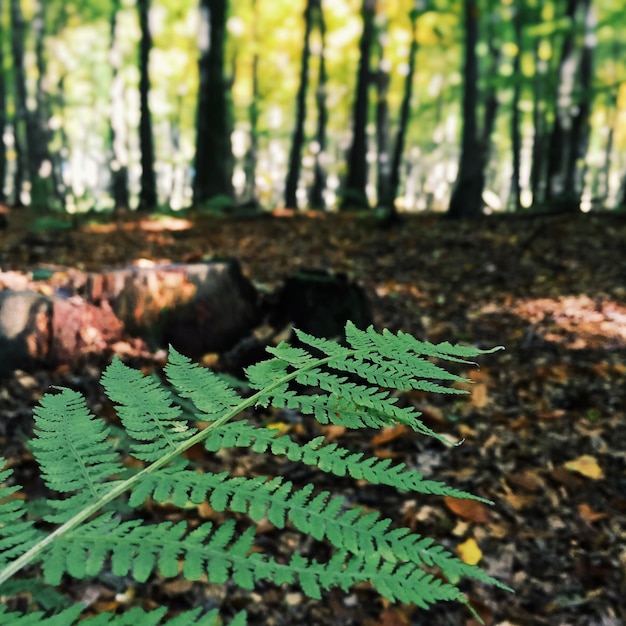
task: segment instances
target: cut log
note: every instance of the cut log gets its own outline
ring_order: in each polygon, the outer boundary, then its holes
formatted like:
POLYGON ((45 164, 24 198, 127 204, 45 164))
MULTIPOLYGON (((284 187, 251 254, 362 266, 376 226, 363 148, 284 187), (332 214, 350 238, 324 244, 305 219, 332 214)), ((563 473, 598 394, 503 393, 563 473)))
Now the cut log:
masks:
POLYGON ((29 370, 48 359, 50 352, 51 330, 50 326, 51 310, 51 304, 50 299, 43 295, 32 291, 19 291, 5 290, 0 292, 0 375, 5 375, 15 369, 29 370))
POLYGON ((370 304, 366 294, 361 286, 349 280, 345 274, 329 272, 325 270, 311 269, 303 269, 297 274, 287 279, 276 295, 276 302, 271 320, 273 327, 280 328, 291 322, 297 328, 318 337, 333 338, 343 338, 346 321, 350 320, 359 328, 363 329, 373 323, 373 318, 370 304))
POLYGON ((50 273, 46 281, 34 282, 26 277, 22 280, 14 273, 3 275, 4 290, 0 290, 0 374, 5 374, 17 368, 28 370, 38 367, 72 363, 87 353, 102 352, 126 335, 143 338, 153 347, 165 347, 169 344, 188 356, 197 357, 209 352, 220 352, 231 348, 248 335, 259 321, 260 309, 256 289, 242 274, 238 262, 230 261, 187 265, 157 265, 150 267, 130 267, 98 274, 89 274, 60 270, 50 273), (19 290, 11 289, 7 284, 19 285, 19 290), (37 292, 36 288, 45 289, 45 294, 37 292))
POLYGON ((251 283, 244 277, 236 260, 228 260, 223 262, 159 265, 144 268, 132 267, 89 276, 85 290, 86 299, 94 303, 108 300, 112 309, 125 326, 128 332, 143 337, 155 345, 163 346, 169 343, 188 356, 197 357, 208 352, 219 352, 231 347, 250 333, 259 320, 260 312, 257 292, 251 283))

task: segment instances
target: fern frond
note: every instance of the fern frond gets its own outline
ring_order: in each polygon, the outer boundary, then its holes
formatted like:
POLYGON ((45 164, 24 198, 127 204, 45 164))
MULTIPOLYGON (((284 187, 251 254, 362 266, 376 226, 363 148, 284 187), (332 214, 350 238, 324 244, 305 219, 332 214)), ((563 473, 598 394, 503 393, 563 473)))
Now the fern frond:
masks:
POLYGON ((201 419, 218 419, 226 412, 230 411, 239 405, 241 399, 225 381, 213 372, 194 363, 187 357, 174 350, 170 350, 169 360, 165 368, 168 379, 180 396, 191 400, 202 413, 201 419))
POLYGON ((392 464, 391 459, 380 459, 376 457, 367 457, 362 453, 355 453, 335 443, 324 445, 324 436, 317 437, 303 444, 296 443, 287 435, 281 435, 273 428, 260 428, 241 420, 226 424, 211 432, 205 441, 205 447, 212 452, 231 447, 247 448, 257 453, 270 452, 275 455, 284 455, 291 461, 298 461, 340 477, 349 476, 355 479, 365 479, 371 484, 385 485, 403 491, 408 491, 417 493, 478 500, 487 504, 493 504, 492 501, 450 486, 442 482, 425 479, 422 473, 407 468, 404 463, 392 464))
POLYGON ((75 493, 65 500, 52 500, 48 503, 57 511, 45 518, 49 521, 59 523, 66 521, 74 511, 84 508, 97 501, 108 488, 107 479, 123 471, 123 466, 119 463, 117 454, 108 438, 109 430, 103 420, 97 418, 89 412, 84 399, 80 394, 68 389, 63 389, 57 394, 45 394, 39 407, 34 408, 35 436, 31 443, 33 451, 39 461, 44 482, 52 490, 62 493, 75 493))
MULTIPOLYGON (((12 470, 8 469, 0 471, 0 568, 13 559, 25 552, 41 538, 42 533, 36 529, 33 522, 26 519, 27 511, 23 500, 18 495, 20 487, 16 485, 9 487, 4 484, 12 474, 12 470)), ((5 460, 0 456, 0 464, 5 465, 5 460)))
MULTIPOLYGON (((122 614, 102 613, 97 616, 79 620, 80 614, 85 608, 81 605, 77 605, 53 616, 47 616, 41 611, 25 614, 14 612, 9 612, 6 607, 0 606, 0 626, 70 626, 77 624, 88 626, 166 626, 220 626, 223 622, 215 609, 202 615, 201 609, 195 609, 183 612, 168 620, 164 620, 167 609, 163 607, 150 611, 146 611, 139 607, 134 607, 122 614)), ((230 622, 230 626, 244 626, 246 622, 246 614, 242 611, 230 622)))
POLYGON ((116 356, 102 376, 101 382, 109 398, 118 405, 118 415, 128 435, 134 440, 129 451, 135 457, 148 463, 163 457, 164 452, 174 450, 197 431, 181 418, 182 412, 181 407, 174 405, 172 395, 153 377, 143 376, 140 371, 129 368, 122 363, 116 356))
MULTIPOLYGON (((338 549, 355 554, 378 554, 382 560, 412 562, 416 568, 422 565, 438 566, 448 578, 455 580, 464 577, 474 578, 496 585, 501 584, 476 567, 467 565, 429 539, 421 537, 405 528, 390 530, 391 520, 379 517, 377 513, 368 513, 361 507, 347 508, 344 497, 334 497, 325 491, 313 496, 313 485, 309 484, 295 491, 291 482, 263 476, 253 478, 229 477, 226 472, 201 474, 189 471, 175 473, 167 467, 151 475, 131 498, 152 496, 156 501, 170 501, 181 507, 190 501, 196 505, 207 499, 214 510, 220 512, 228 510, 246 514, 257 522, 265 517, 278 528, 285 528, 287 518, 296 529, 319 540, 326 539, 338 549)), ((130 504, 140 504, 138 499, 130 504)))

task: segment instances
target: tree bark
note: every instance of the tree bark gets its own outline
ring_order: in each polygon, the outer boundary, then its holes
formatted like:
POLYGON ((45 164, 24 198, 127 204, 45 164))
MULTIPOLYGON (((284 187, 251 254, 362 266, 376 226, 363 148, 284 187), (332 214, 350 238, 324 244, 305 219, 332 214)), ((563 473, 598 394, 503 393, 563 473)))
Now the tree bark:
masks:
POLYGON ((296 98, 296 116, 290 151, 288 170, 285 187, 285 207, 297 209, 297 192, 301 169, 302 151, 305 138, 304 133, 304 127, 306 116, 306 96, 309 80, 310 36, 312 28, 313 0, 307 0, 304 17, 305 30, 303 48, 301 57, 300 82, 296 98))
POLYGON ((348 157, 346 179, 344 183, 342 209, 356 209, 369 208, 366 191, 368 175, 367 160, 367 138, 366 131, 368 112, 368 94, 370 82, 370 61, 372 44, 374 33, 374 20, 376 5, 376 0, 363 0, 362 9, 363 30, 360 42, 360 57, 355 98, 353 110, 353 135, 348 157))
POLYGON ((231 127, 229 97, 229 86, 224 75, 225 60, 224 55, 228 0, 200 0, 201 26, 199 69, 199 94, 197 116, 197 129, 193 199, 195 205, 201 204, 215 196, 222 195, 232 199, 233 195, 232 175, 233 171, 233 159, 231 141, 231 127))
POLYGON ((139 198, 138 210, 145 212, 155 210, 157 203, 156 180, 154 170, 154 147, 151 116, 149 104, 150 81, 149 72, 149 59, 152 46, 152 40, 149 23, 150 0, 137 0, 137 4, 141 34, 139 61, 140 79, 139 83, 140 101, 140 123, 139 128, 141 160, 141 183, 139 198))
POLYGON ((463 120, 462 140, 459 170, 451 198, 448 214, 450 218, 469 218, 476 217, 482 214, 482 196, 484 184, 484 175, 482 150, 484 150, 478 135, 477 119, 478 83, 478 64, 476 52, 476 47, 478 40, 478 10, 476 0, 464 0, 465 48, 463 98, 462 108, 463 120))

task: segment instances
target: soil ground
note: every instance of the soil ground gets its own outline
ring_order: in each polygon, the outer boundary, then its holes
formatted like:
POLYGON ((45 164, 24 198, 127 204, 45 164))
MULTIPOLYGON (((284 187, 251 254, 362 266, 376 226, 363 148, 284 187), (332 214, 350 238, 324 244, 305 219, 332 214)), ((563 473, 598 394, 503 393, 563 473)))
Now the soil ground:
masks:
MULTIPOLYGON (((348 215, 237 220, 198 217, 183 231, 179 221, 131 221, 115 225, 86 224, 73 230, 36 233, 27 231, 31 218, 13 213, 1 237, 0 268, 28 271, 48 263, 94 270, 117 267, 141 258, 185 262, 218 257, 236 257, 254 284, 271 291, 299 268, 325 268, 346 273, 364 287, 372 303, 377 327, 408 331, 421 339, 475 344, 480 347, 505 346, 507 350, 481 358, 480 369, 466 371, 475 383, 464 399, 415 394, 406 397, 436 430, 466 442, 452 450, 399 429, 385 434, 322 431, 343 445, 410 465, 423 473, 493 500, 496 504, 489 512, 450 508, 442 500, 365 487, 266 459, 224 456, 219 462, 238 471, 287 474, 293 482, 314 480, 344 494, 350 502, 380 508, 396 522, 436 539, 452 550, 471 537, 483 552, 480 565, 516 590, 514 595, 471 584, 462 588, 488 625, 617 626, 626 622, 626 218, 606 215, 534 218, 489 218, 470 223, 456 223, 433 217, 408 218, 398 227, 383 230, 370 218, 348 215)), ((128 581, 93 581, 77 585, 70 591, 77 596, 94 593, 93 609, 118 608, 126 594, 147 606, 165 602, 175 609, 201 604, 221 607, 225 615, 246 607, 251 623, 387 626, 423 625, 470 626, 474 623, 463 607, 441 606, 427 613, 409 605, 389 606, 365 585, 346 594, 335 589, 314 603, 297 590, 263 585, 252 592, 156 578, 138 589, 128 581)), ((51 384, 69 385, 85 393, 95 410, 106 405, 96 381, 108 356, 103 354, 79 369, 29 373, 17 372, 0 383, 3 449, 24 476, 36 472, 14 436, 28 428, 32 407, 51 384)), ((279 554, 292 550, 298 534, 268 531, 263 537, 264 549, 279 554)), ((312 426, 307 433, 294 429, 294 437, 320 433, 312 426)), ((152 511, 154 518, 168 517, 165 510, 152 511)))

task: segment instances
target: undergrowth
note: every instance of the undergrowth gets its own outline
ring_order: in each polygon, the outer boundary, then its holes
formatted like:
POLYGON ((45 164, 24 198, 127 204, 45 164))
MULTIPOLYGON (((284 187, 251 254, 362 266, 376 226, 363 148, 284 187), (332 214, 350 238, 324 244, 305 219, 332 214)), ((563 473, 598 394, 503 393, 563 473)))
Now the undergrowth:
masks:
MULTIPOLYGON (((45 395, 35 412, 35 436, 30 445, 46 485, 54 495, 35 507, 28 503, 6 468, 0 478, 0 600, 25 592, 32 594, 31 608, 22 614, 0 606, 0 624, 66 626, 80 619, 84 604, 60 608, 58 587, 63 579, 90 579, 107 574, 143 582, 157 575, 222 584, 231 581, 248 590, 264 579, 278 585, 298 585, 306 595, 316 599, 333 586, 346 591, 358 583, 369 582, 388 601, 414 603, 423 608, 444 601, 457 601, 470 606, 457 585, 464 577, 507 588, 476 566, 468 565, 429 539, 395 526, 378 512, 369 512, 311 484, 301 489, 282 477, 259 476, 245 477, 202 471, 182 454, 200 442, 209 452, 235 447, 282 456, 332 474, 412 492, 488 501, 422 475, 410 467, 354 452, 318 437, 303 444, 273 429, 252 424, 241 416, 245 409, 258 406, 294 410, 322 424, 334 424, 353 429, 404 424, 420 434, 447 442, 423 423, 414 407, 399 407, 392 391, 413 389, 441 393, 465 393, 451 384, 465 380, 433 362, 441 360, 465 363, 488 350, 422 342, 404 333, 361 331, 348 322, 345 346, 297 331, 300 348, 283 343, 267 350, 273 357, 246 370, 249 395, 243 398, 222 378, 171 349, 165 382, 145 376, 115 358, 101 379, 107 395, 116 406, 127 440, 123 454, 105 421, 91 414, 81 394, 65 388, 45 395), (332 550, 328 559, 319 561, 295 551, 287 561, 266 555, 255 543, 255 524, 238 533, 233 515, 220 524, 187 519, 148 524, 139 513, 147 500, 184 509, 207 501, 215 511, 246 515, 254 522, 265 521, 278 529, 291 528, 326 543, 332 550)), ((103 613, 80 622, 90 626, 134 624, 222 624, 217 612, 188 611, 172 617, 164 608, 147 612, 136 606, 121 614, 103 613)), ((229 623, 237 625, 246 623, 243 611, 229 623)))

